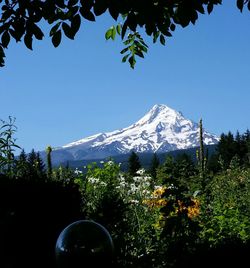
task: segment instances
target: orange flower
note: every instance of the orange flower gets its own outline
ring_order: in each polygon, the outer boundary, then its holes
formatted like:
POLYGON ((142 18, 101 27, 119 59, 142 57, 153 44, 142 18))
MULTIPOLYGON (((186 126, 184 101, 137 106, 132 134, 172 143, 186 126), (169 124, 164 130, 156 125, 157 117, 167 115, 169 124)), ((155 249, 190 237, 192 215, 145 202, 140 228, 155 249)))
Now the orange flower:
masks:
POLYGON ((192 205, 187 207, 182 204, 184 203, 180 200, 176 201, 178 202, 179 207, 177 211, 184 212, 182 211, 187 210, 187 214, 190 219, 191 219, 198 216, 200 212, 200 204, 199 200, 195 199, 191 199, 193 203, 192 205))

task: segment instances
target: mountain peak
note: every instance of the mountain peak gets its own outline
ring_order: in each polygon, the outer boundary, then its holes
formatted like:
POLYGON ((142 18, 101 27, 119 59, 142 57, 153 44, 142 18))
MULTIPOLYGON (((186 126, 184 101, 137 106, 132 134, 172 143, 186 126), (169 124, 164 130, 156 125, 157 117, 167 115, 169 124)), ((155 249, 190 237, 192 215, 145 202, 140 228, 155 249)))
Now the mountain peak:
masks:
POLYGON ((167 112, 174 111, 173 109, 164 104, 156 104, 150 109, 149 113, 156 113, 167 112))
POLYGON ((159 123, 166 120, 170 122, 174 122, 175 121, 177 117, 182 116, 181 114, 177 112, 173 109, 163 104, 157 104, 153 106, 146 115, 141 118, 136 124, 139 125, 149 124, 153 122, 154 121, 159 121, 159 123))
MULTIPOLYGON (((136 152, 166 152, 179 149, 185 149, 199 146, 199 128, 198 124, 184 117, 181 112, 178 112, 171 108, 163 104, 156 104, 138 121, 134 124, 128 127, 110 132, 97 134, 66 145, 57 151, 59 155, 63 150, 63 155, 71 156, 73 160, 90 159, 95 159, 109 157, 116 155, 129 153, 132 150, 136 152)), ((205 130, 203 132, 204 144, 217 144, 219 138, 205 130)))

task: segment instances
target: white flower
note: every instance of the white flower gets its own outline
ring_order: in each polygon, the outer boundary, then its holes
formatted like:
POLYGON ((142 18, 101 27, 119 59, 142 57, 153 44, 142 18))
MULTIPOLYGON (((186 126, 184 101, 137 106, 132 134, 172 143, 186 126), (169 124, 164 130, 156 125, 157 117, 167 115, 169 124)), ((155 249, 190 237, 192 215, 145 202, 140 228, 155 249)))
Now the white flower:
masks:
POLYGON ((136 176, 138 177, 133 177, 133 181, 138 182, 141 180, 141 177, 136 176))
POLYGON ((123 187, 123 189, 126 185, 126 183, 127 182, 124 181, 120 182, 119 187, 123 187))
POLYGON ((134 204, 138 204, 140 202, 137 200, 131 200, 130 202, 134 204))
POLYGON ((146 194, 150 194, 150 191, 149 191, 145 189, 141 192, 146 195, 146 194))
POLYGON ((145 183, 144 181, 144 186, 148 187, 149 185, 150 187, 150 182, 146 181, 145 183))
POLYGON ((76 168, 74 172, 76 175, 82 174, 82 171, 78 170, 78 168, 76 168))
POLYGON ((95 184, 99 182, 99 179, 97 178, 89 177, 88 180, 89 183, 95 184))
POLYGON ((122 181, 120 182, 125 181, 125 179, 123 175, 121 174, 119 174, 118 180, 122 181))
POLYGON ((107 186, 107 183, 106 183, 102 181, 100 183, 101 186, 107 186))
POLYGON ((143 169, 139 169, 136 173, 136 174, 141 175, 143 175, 145 173, 145 169, 141 168, 143 169))
POLYGON ((151 178, 150 176, 146 176, 145 175, 144 180, 149 180, 150 182, 151 178))

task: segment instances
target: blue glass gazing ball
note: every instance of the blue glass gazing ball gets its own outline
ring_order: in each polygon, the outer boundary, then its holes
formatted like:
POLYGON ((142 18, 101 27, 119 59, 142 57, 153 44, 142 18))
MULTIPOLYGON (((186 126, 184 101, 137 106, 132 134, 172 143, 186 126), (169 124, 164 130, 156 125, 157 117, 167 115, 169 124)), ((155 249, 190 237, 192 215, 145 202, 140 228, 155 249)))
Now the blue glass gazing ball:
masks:
POLYGON ((85 220, 81 220, 72 223, 65 228, 60 234, 57 240, 55 249, 56 259, 57 264, 59 268, 96 267, 105 266, 109 266, 111 265, 114 252, 114 247, 112 239, 108 231, 100 224, 93 221, 85 220))

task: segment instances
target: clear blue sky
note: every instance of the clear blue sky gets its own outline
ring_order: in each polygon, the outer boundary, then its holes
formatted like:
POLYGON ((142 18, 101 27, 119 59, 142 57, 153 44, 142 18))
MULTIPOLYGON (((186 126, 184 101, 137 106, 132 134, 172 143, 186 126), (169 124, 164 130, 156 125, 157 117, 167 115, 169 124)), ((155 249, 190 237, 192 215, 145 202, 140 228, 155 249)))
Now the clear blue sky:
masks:
POLYGON ((128 64, 121 63, 120 51, 123 47, 119 38, 114 42, 105 40, 104 35, 106 30, 115 23, 109 16, 99 17, 95 23, 83 22, 80 31, 74 41, 64 38, 59 48, 54 49, 49 38, 35 42, 33 51, 26 49, 23 44, 17 44, 13 41, 10 47, 6 52, 6 67, 0 69, 0 119, 6 119, 10 116, 15 116, 18 129, 16 136, 18 144, 28 152, 33 148, 37 150, 42 150, 48 145, 59 146, 96 133, 110 131, 128 126, 138 120, 155 104, 165 104, 183 113, 185 117, 197 122, 202 116, 204 127, 210 132, 219 135, 230 130, 234 133, 238 130, 242 133, 250 126, 250 75, 249 71, 250 57, 250 12, 246 10, 241 14, 235 6, 235 1, 230 0, 217 7, 211 15, 201 15, 195 26, 191 25, 184 29, 178 28, 172 38, 168 39, 165 47, 159 44, 154 45, 149 40, 150 49, 144 60, 138 61, 135 70, 130 69, 128 64))

